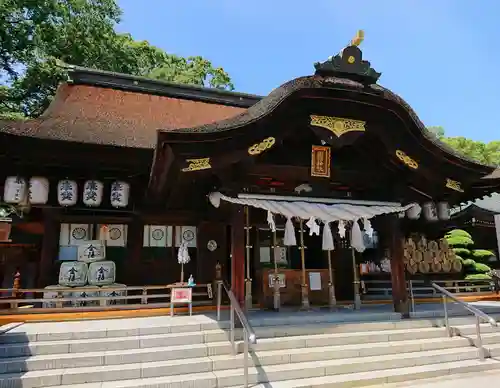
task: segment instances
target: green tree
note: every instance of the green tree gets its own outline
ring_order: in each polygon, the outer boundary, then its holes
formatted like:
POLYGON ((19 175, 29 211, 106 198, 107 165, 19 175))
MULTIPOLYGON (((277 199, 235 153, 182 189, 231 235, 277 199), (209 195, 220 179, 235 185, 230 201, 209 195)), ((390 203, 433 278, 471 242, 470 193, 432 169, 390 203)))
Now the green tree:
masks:
POLYGON ((496 166, 500 166, 500 141, 493 141, 486 143, 480 141, 476 141, 462 137, 445 137, 445 130, 441 127, 436 126, 434 127, 428 127, 427 130, 441 141, 466 156, 481 163, 496 166))
POLYGON ((234 89, 229 76, 223 69, 214 67, 210 62, 200 57, 184 58, 169 54, 145 41, 136 41, 128 34, 118 34, 114 29, 122 13, 115 0, 0 0, 0 79, 4 79, 4 88, 0 95, 0 116, 10 116, 21 112, 27 116, 38 116, 45 110, 53 97, 58 84, 66 78, 63 64, 68 64, 134 75, 147 76, 171 82, 208 86, 225 89, 234 89))

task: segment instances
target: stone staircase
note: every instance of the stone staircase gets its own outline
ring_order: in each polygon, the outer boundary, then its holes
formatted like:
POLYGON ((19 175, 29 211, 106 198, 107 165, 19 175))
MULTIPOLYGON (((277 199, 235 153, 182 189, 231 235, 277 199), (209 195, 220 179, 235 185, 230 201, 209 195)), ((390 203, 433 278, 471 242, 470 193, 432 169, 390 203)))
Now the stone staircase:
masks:
MULTIPOLYGON (((0 336, 0 388, 72 387, 77 388, 176 388, 235 387, 244 385, 243 355, 232 356, 226 322, 219 323, 209 316, 160 317, 78 322, 25 324, 13 328, 0 336)), ((500 332, 487 325, 482 326, 483 343, 491 358, 479 362, 477 349, 472 345, 475 338, 475 326, 473 317, 452 318, 451 322, 460 336, 447 338, 439 318, 402 320, 397 315, 377 314, 361 318, 377 322, 332 322, 333 313, 311 319, 304 315, 298 319, 285 318, 251 319, 258 339, 251 355, 249 375, 251 385, 261 387, 359 387, 462 373, 500 369, 500 362, 494 358, 500 355, 500 332)))

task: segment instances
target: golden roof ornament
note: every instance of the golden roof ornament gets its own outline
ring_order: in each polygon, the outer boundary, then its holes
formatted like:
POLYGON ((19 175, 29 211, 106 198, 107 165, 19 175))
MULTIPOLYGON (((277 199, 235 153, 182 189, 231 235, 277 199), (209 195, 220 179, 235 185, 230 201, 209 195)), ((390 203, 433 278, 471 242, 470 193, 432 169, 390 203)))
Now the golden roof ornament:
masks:
POLYGON ((354 38, 351 40, 350 45, 350 46, 354 46, 359 47, 360 45, 364 40, 364 30, 358 30, 354 38))
POLYGON ((364 40, 365 35, 363 30, 358 30, 355 36, 343 50, 338 54, 332 57, 329 57, 327 61, 323 62, 319 62, 314 64, 316 70, 315 74, 326 77, 331 76, 350 79, 361 83, 365 85, 375 84, 378 80, 381 74, 372 68, 370 62, 366 61, 362 59, 362 53, 359 47, 364 40))

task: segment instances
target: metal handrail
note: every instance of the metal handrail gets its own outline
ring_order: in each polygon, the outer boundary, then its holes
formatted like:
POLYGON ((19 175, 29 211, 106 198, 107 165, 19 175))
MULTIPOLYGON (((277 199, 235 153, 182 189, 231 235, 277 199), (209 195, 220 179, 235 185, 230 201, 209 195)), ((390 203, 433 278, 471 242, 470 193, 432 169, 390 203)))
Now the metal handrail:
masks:
POLYGON ((230 300, 230 338, 233 354, 236 355, 237 351, 235 341, 235 312, 243 328, 244 352, 243 350, 244 364, 244 374, 245 382, 244 387, 247 388, 249 384, 248 371, 248 366, 249 344, 256 344, 257 342, 256 336, 253 329, 234 294, 228 285, 223 281, 219 280, 217 283, 217 320, 220 321, 221 317, 222 289, 224 289, 230 300))
POLYGON ((481 331, 480 327, 481 319, 487 322, 493 327, 498 327, 498 323, 494 318, 468 303, 463 301, 459 299, 450 292, 444 288, 440 286, 435 283, 432 283, 432 287, 443 294, 442 297, 444 310, 445 322, 445 326, 449 337, 453 337, 454 333, 450 328, 447 304, 447 298, 448 298, 459 304, 459 305, 475 315, 476 319, 476 337, 475 345, 478 349, 478 355, 480 360, 484 360, 486 356, 482 344, 481 331))

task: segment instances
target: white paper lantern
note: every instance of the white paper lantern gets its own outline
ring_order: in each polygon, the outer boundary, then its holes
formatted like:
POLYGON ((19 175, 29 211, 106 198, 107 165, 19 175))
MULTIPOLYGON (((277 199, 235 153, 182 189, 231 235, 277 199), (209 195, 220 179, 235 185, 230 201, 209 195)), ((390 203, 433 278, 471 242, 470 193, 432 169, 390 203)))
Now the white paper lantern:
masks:
POLYGON ((130 186, 128 183, 121 181, 116 181, 111 184, 110 201, 112 206, 118 208, 122 208, 127 207, 129 202, 130 186))
POLYGON ((427 202, 423 205, 423 209, 424 215, 427 221, 438 221, 438 215, 437 211, 436 206, 433 202, 427 202))
POLYGON ((61 265, 59 275, 59 284, 64 286, 75 287, 80 287, 85 285, 87 281, 88 269, 87 264, 82 262, 63 262, 61 265))
POLYGON ((99 181, 95 180, 89 180, 85 182, 83 192, 83 202, 86 206, 93 207, 99 206, 101 204, 103 196, 103 183, 99 181))
POLYGON ((115 282, 116 267, 114 261, 102 261, 98 262, 94 262, 89 265, 88 280, 90 285, 99 285, 97 286, 107 285, 111 284, 115 282))
POLYGON ((29 200, 31 204, 38 205, 45 204, 48 202, 49 190, 49 182, 47 178, 41 177, 32 177, 29 181, 29 200))
POLYGON ((448 203, 446 202, 439 202, 437 205, 437 210, 439 219, 445 221, 450 219, 450 208, 448 203))
POLYGON ((414 220, 415 220, 419 219, 422 211, 421 205, 415 204, 406 211, 406 215, 409 219, 414 220))
POLYGON ((58 201, 61 206, 74 206, 77 202, 78 197, 77 184, 75 181, 69 180, 61 180, 58 184, 58 201))
POLYGON ((27 190, 27 184, 25 179, 21 177, 15 176, 11 176, 6 178, 4 189, 4 201, 7 203, 17 204, 22 202, 26 198, 27 190))

